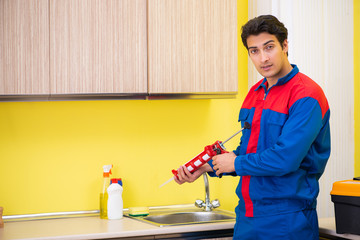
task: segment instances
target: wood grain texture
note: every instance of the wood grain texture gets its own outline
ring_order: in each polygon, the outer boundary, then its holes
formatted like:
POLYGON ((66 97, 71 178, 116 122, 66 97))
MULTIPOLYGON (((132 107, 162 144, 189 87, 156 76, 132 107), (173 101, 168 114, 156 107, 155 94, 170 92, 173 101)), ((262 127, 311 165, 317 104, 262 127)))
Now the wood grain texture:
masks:
POLYGON ((147 55, 146 22, 146 0, 63 0, 59 1, 50 0, 50 76, 52 94, 93 93, 147 93, 147 55))
POLYGON ((45 94, 49 92, 49 7, 48 0, 1 0, 0 3, 0 95, 35 94, 45 94))
POLYGON ((236 92, 238 79, 237 67, 237 15, 236 0, 148 0, 148 69, 149 93, 187 93, 226 92, 236 92))

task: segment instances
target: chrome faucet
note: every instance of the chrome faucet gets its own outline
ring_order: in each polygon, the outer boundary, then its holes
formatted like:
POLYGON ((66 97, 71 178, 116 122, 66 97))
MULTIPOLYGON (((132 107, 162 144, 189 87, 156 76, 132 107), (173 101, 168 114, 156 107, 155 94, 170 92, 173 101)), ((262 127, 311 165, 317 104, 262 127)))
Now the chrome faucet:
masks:
POLYGON ((220 206, 220 203, 218 199, 213 200, 210 204, 210 200, 209 185, 209 183, 208 178, 206 173, 203 174, 205 186, 205 203, 203 200, 197 199, 195 202, 195 206, 200 207, 198 208, 203 208, 208 212, 212 210, 214 208, 216 208, 220 206))

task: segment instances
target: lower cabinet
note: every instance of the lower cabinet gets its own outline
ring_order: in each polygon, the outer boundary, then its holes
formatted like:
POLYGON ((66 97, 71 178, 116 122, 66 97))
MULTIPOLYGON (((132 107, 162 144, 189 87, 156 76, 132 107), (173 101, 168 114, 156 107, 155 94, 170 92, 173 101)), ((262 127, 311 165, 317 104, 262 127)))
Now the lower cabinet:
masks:
POLYGON ((152 236, 140 236, 136 237, 120 238, 111 238, 111 240, 137 240, 162 239, 189 240, 232 240, 233 238, 233 229, 227 229, 223 230, 216 230, 212 231, 194 232, 182 233, 164 234, 152 236))
POLYGON ((218 230, 210 231, 198 232, 182 233, 174 234, 156 235, 154 239, 174 239, 181 240, 179 239, 194 240, 200 240, 204 239, 209 240, 213 240, 217 239, 218 240, 228 240, 232 239, 233 235, 233 229, 228 229, 224 230, 218 230))

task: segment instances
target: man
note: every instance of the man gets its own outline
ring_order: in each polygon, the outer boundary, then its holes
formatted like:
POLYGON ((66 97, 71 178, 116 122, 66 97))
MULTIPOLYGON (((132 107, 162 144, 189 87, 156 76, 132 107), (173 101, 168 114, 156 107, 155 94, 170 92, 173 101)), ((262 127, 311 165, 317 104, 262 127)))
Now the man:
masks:
POLYGON ((248 52, 250 58, 258 71, 264 78, 252 87, 244 101, 240 111, 239 117, 242 127, 246 121, 251 124, 251 129, 245 129, 242 133, 240 144, 235 151, 215 156, 211 161, 192 174, 183 166, 178 169, 178 178, 174 180, 180 184, 196 180, 202 173, 207 172, 211 175, 229 174, 241 176, 236 192, 239 198, 239 203, 235 210, 236 214, 236 223, 234 229, 234 239, 319 239, 316 206, 316 201, 319 191, 318 181, 324 170, 330 154, 330 131, 329 122, 330 112, 327 100, 322 90, 313 80, 301 73, 296 65, 290 65, 288 58, 287 28, 272 15, 263 15, 255 18, 247 22, 242 28, 242 41, 248 52))

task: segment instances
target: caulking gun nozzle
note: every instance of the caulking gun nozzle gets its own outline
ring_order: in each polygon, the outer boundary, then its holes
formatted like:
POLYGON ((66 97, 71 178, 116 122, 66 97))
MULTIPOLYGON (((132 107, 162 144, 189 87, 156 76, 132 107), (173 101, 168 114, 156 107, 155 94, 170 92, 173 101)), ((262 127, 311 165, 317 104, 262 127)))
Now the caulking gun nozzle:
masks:
POLYGON ((171 178, 159 186, 159 188, 163 187, 165 185, 175 179, 173 178, 175 177, 171 177, 171 178))

